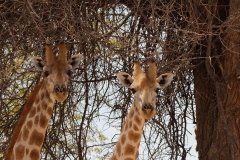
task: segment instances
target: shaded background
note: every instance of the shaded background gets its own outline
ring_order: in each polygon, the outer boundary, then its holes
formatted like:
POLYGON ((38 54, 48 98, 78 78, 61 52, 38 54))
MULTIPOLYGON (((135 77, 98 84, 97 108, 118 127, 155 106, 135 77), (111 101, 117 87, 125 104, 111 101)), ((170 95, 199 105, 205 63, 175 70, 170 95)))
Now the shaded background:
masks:
MULTIPOLYGON (((114 147, 122 125, 133 100, 131 92, 120 85, 116 80, 115 72, 124 71, 132 74, 134 57, 142 61, 143 70, 147 67, 143 60, 153 55, 156 61, 158 75, 167 72, 173 72, 175 77, 171 85, 158 93, 157 104, 157 113, 153 119, 146 122, 141 143, 142 151, 139 155, 139 160, 146 159, 152 160, 161 159, 185 159, 190 149, 187 143, 187 123, 197 124, 196 137, 198 142, 197 149, 199 153, 199 159, 224 159, 224 156, 235 158, 239 156, 238 143, 232 140, 239 136, 238 123, 238 94, 238 60, 239 42, 238 1, 204 1, 198 2, 175 0, 135 0, 131 1, 123 0, 103 0, 59 1, 53 0, 49 1, 31 0, 17 1, 0 1, 0 55, 0 89, 1 93, 0 102, 0 156, 4 155, 16 123, 25 103, 30 91, 40 79, 42 73, 36 72, 30 61, 30 57, 35 55, 44 57, 44 45, 48 43, 57 44, 61 42, 67 43, 68 57, 75 54, 82 53, 85 58, 70 81, 70 91, 68 99, 62 103, 56 103, 44 142, 41 155, 43 159, 109 159, 113 152, 114 147), (114 137, 108 137, 103 133, 110 128, 115 128, 118 132, 114 133, 114 137), (233 110, 235 114, 233 119, 229 118, 233 110), (222 152, 222 146, 227 149, 226 153, 222 152), (231 107, 231 111, 224 110, 231 107), (229 99, 230 94, 233 98, 229 99)), ((55 45, 54 52, 58 51, 55 45)))

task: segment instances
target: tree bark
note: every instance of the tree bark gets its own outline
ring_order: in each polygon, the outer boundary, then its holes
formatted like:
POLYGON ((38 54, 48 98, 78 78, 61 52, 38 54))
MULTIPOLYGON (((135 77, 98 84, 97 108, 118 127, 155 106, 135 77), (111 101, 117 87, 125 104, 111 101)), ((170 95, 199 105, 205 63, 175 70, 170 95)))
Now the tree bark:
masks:
MULTIPOLYGON (((228 16, 226 20, 222 21, 220 30, 211 30, 215 22, 213 17, 209 17, 209 12, 205 14, 208 24, 208 32, 213 34, 209 34, 205 41, 201 43, 206 47, 201 47, 197 48, 205 55, 205 62, 195 68, 194 73, 195 96, 196 102, 196 108, 197 128, 196 133, 197 145, 196 149, 199 155, 199 160, 236 160, 240 159, 240 102, 239 81, 238 77, 240 74, 239 56, 240 46, 240 39, 238 31, 239 21, 238 12, 240 5, 239 0, 229 1, 228 16), (223 33, 221 29, 224 29, 223 33)), ((216 7, 217 12, 213 13, 211 16, 217 17, 221 20, 223 19, 220 14, 220 4, 218 3, 216 7)))

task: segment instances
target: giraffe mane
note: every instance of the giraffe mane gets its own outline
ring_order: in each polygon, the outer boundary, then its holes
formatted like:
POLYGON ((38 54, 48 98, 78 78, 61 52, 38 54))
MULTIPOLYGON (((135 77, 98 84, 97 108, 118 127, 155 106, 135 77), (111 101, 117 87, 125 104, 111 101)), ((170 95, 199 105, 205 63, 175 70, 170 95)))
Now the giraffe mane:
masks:
POLYGON ((10 160, 12 158, 10 157, 12 154, 14 145, 16 142, 21 129, 23 124, 26 119, 27 115, 29 112, 34 102, 36 96, 40 89, 42 85, 43 81, 36 84, 36 85, 33 90, 29 96, 24 108, 15 128, 13 132, 13 134, 11 140, 9 144, 9 146, 6 152, 5 157, 6 160, 10 160))

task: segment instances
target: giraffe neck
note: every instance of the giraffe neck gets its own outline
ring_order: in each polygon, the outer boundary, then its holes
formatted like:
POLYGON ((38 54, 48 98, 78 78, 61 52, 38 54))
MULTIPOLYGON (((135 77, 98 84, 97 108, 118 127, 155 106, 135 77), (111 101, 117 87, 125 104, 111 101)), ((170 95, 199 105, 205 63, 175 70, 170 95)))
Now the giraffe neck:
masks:
POLYGON ((17 124, 12 137, 8 150, 5 157, 6 160, 17 160, 15 159, 24 160, 35 160, 40 159, 40 152, 44 139, 46 130, 51 116, 54 103, 54 99, 50 93, 46 89, 47 83, 45 79, 38 85, 37 85, 29 97, 26 105, 20 117, 18 124, 17 124))
POLYGON ((133 160, 137 159, 139 146, 140 144, 141 136, 142 134, 145 121, 145 119, 141 116, 140 116, 136 105, 135 101, 130 109, 130 111, 126 117, 122 130, 113 155, 110 160, 125 160, 125 159, 129 160, 133 160))

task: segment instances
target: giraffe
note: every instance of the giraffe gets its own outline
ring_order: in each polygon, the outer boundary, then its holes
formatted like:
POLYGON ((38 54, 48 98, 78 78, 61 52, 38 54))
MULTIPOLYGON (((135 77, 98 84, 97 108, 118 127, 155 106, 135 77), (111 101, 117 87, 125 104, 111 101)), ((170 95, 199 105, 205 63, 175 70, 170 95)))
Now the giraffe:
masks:
POLYGON ((40 153, 43 143, 46 131, 52 112, 55 100, 59 102, 63 102, 67 98, 68 94, 67 85, 68 87, 68 81, 74 69, 77 68, 82 58, 81 54, 73 55, 67 62, 67 49, 65 44, 59 44, 59 54, 55 59, 52 49, 52 45, 46 45, 45 53, 46 57, 46 62, 41 58, 35 56, 31 58, 37 70, 43 72, 43 77, 40 83, 37 84, 28 98, 27 102, 17 124, 15 128, 7 150, 5 156, 5 160, 36 160, 40 159, 40 153))
POLYGON ((163 74, 156 78, 156 67, 155 62, 151 61, 147 63, 149 67, 146 73, 142 71, 140 66, 140 62, 134 62, 134 79, 128 73, 122 72, 117 73, 117 78, 122 85, 123 86, 129 88, 133 91, 134 97, 134 101, 130 110, 126 117, 124 124, 121 131, 119 139, 118 139, 114 153, 110 160, 133 160, 137 159, 138 155, 138 151, 142 134, 145 121, 151 119, 156 113, 156 98, 158 89, 163 88, 170 84, 174 76, 172 73, 167 73, 163 74))

